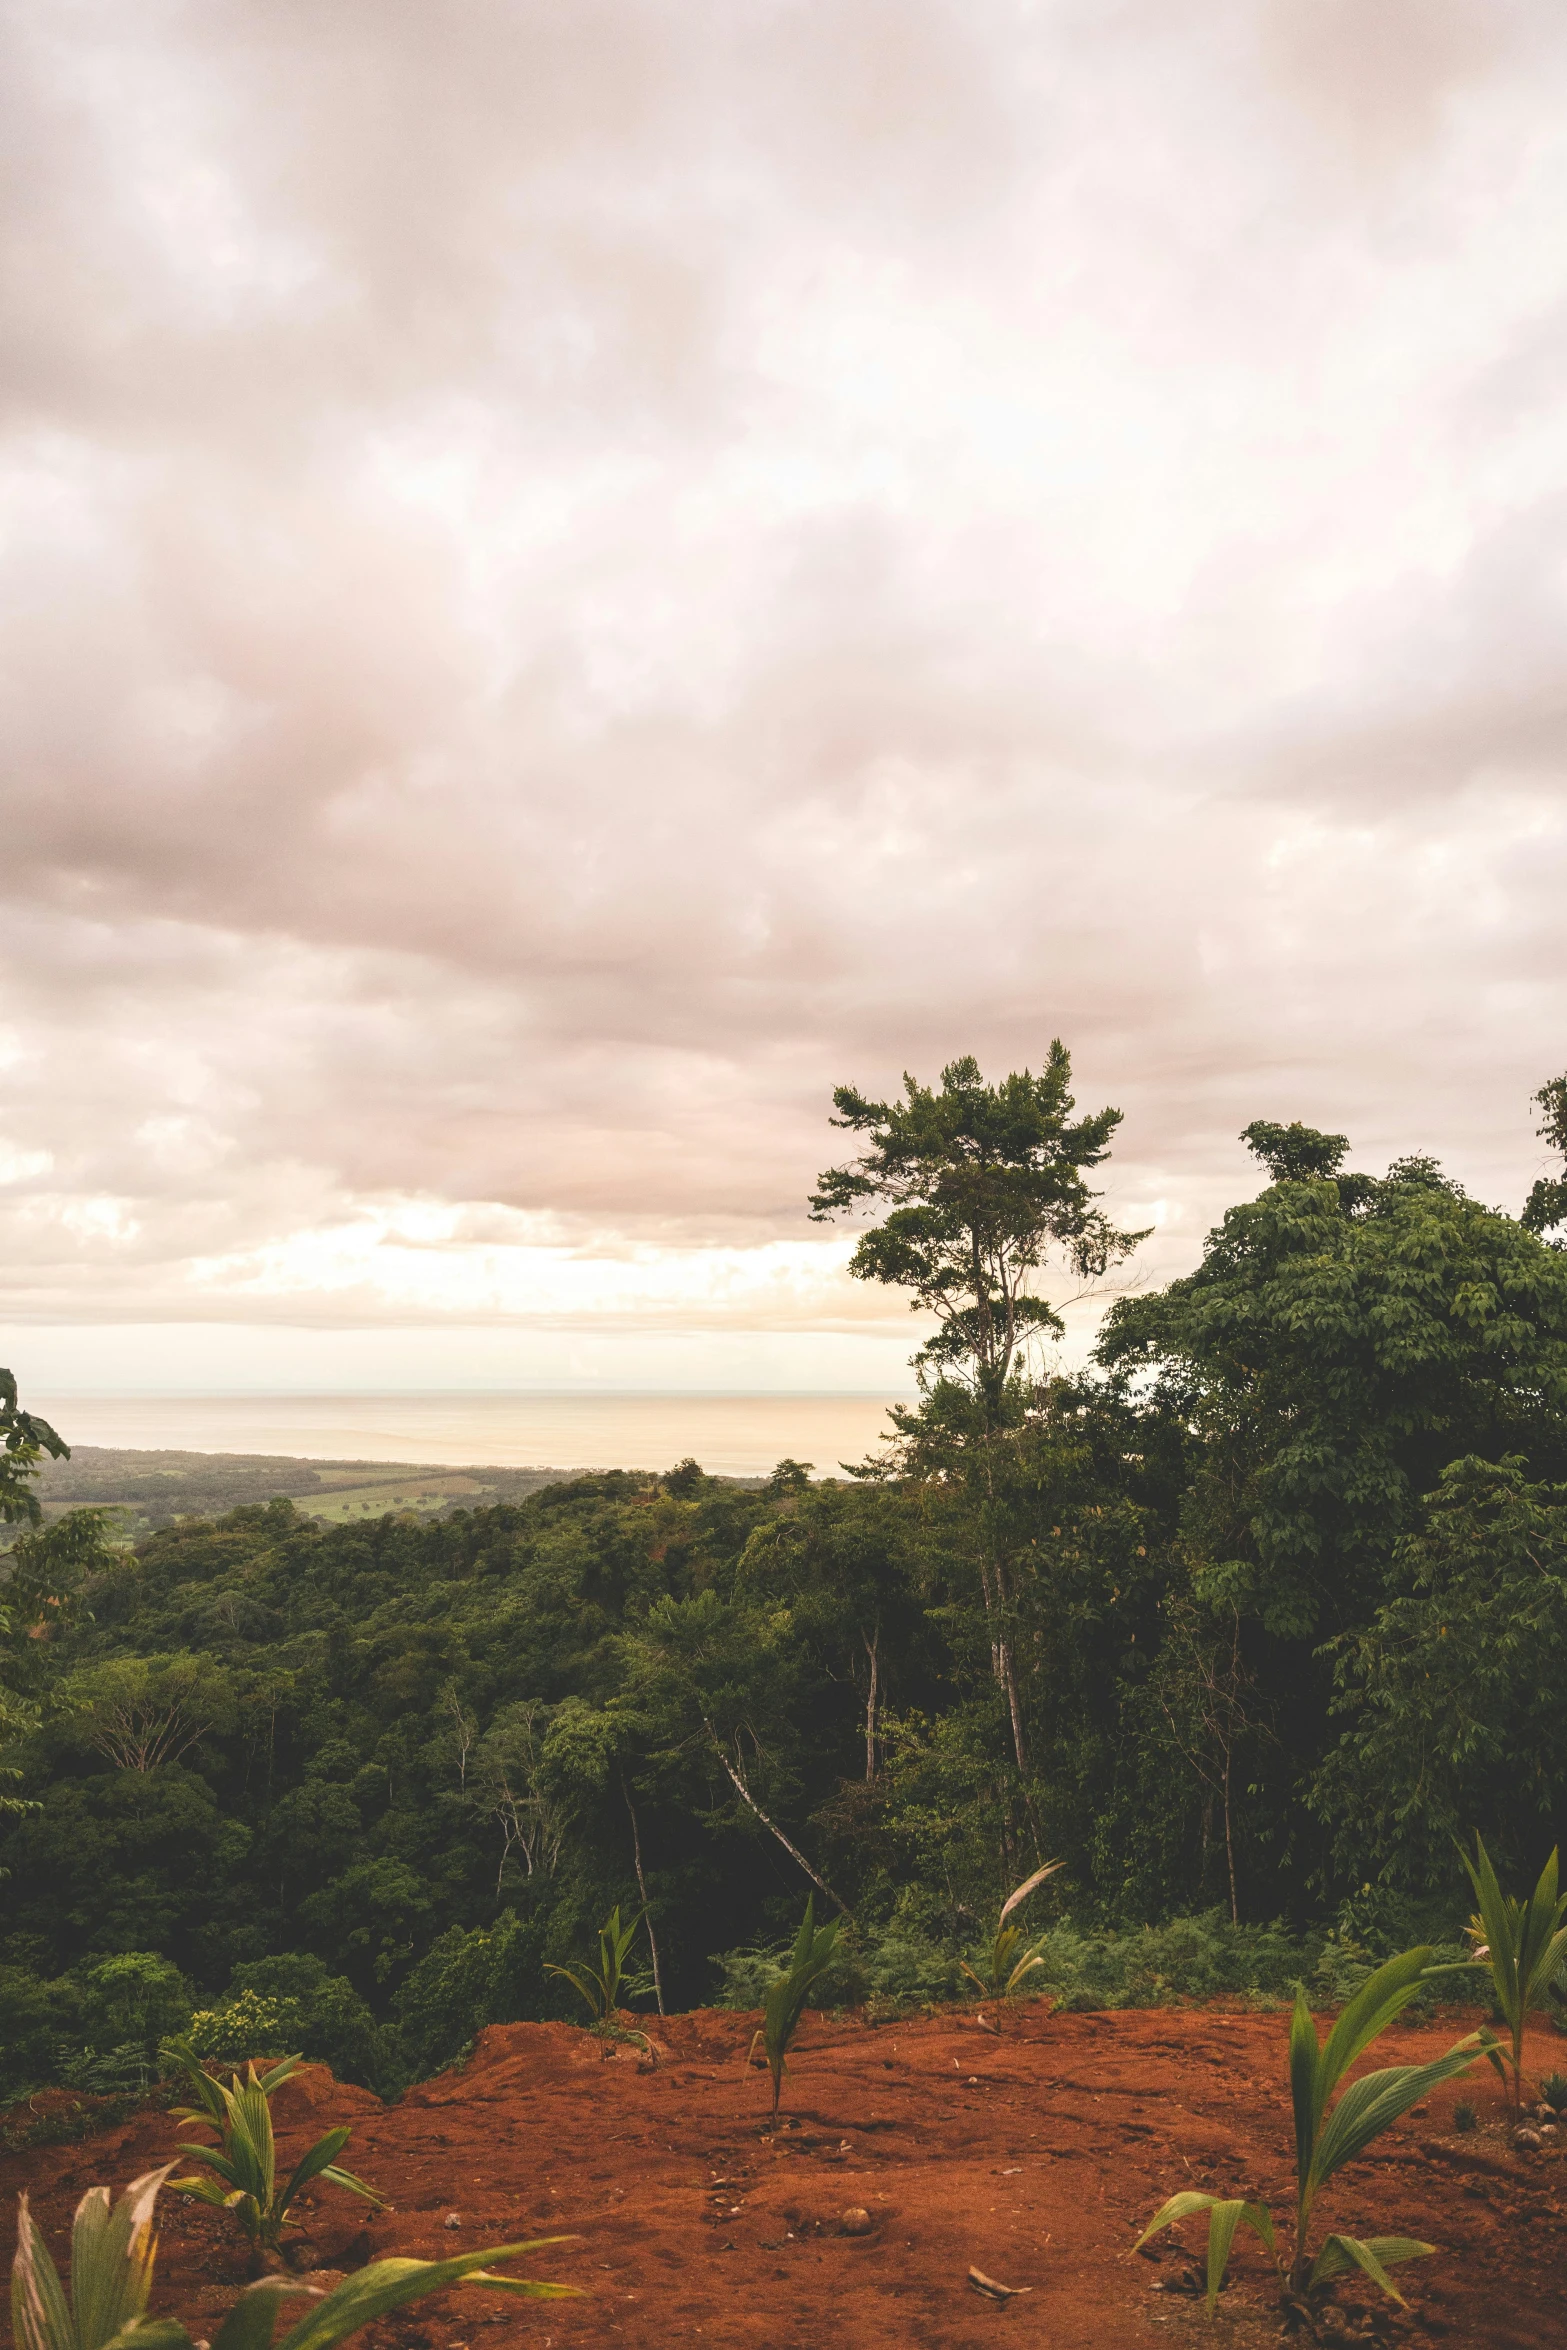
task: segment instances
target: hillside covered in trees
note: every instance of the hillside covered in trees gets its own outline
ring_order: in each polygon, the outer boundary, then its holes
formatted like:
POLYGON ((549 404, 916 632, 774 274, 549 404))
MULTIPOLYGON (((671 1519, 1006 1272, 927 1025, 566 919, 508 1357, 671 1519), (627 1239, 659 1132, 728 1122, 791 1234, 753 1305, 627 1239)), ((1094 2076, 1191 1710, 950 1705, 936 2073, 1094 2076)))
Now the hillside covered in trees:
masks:
MULTIPOLYGON (((245 2001, 351 2074, 391 2087, 449 2058, 483 2022, 568 2013, 571 1992, 543 1966, 577 1951, 612 1903, 647 1916, 645 1997, 673 2010, 748 1984, 748 1956, 792 1931, 806 1895, 848 1913, 842 1995, 944 1997, 1008 1889, 1048 1857, 1065 1865, 1035 1900, 1065 1953, 1091 1936, 1208 1915, 1207 1941, 1256 1971, 1303 1950, 1451 1937, 1470 1906, 1452 1840, 1478 1827, 1514 1877, 1532 1873, 1567 1821, 1567 1259, 1567 1187, 1545 1178, 1518 1218, 1470 1199, 1426 1158, 1357 1174, 1341 1137, 1259 1123, 1247 1131, 1265 1187, 1225 1216, 1191 1276, 1114 1304, 1083 1376, 1049 1374, 1051 1256, 1091 1279, 1137 1245, 1105 1222, 1087 1180, 1112 1143, 1116 1112, 1075 1121, 1064 1052, 990 1088, 970 1062, 888 1104, 836 1097, 862 1156, 822 1178, 815 1211, 860 1219, 855 1272, 905 1287, 932 1319, 918 1406, 898 1413, 886 1454, 857 1476, 815 1481, 794 1461, 750 1489, 678 1468, 577 1478, 506 1504, 322 1526, 283 1498, 165 1527, 118 1551, 90 1509, 30 1525, 31 1473, 57 1440, 9 1394, 2 1503, 22 1527, 4 1582, 1 1988, 8 2092, 54 2076, 98 2085, 187 2021, 243 2054, 245 2001)), ((1567 1080, 1540 1095, 1552 1144, 1567 1141, 1567 1080)))

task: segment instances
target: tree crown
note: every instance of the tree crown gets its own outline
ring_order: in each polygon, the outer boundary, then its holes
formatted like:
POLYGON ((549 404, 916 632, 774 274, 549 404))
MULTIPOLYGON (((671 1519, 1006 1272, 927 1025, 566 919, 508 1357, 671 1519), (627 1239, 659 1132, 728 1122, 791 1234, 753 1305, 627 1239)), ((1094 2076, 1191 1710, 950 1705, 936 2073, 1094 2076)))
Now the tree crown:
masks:
POLYGON ((988 1086, 971 1055, 948 1064, 934 1089, 905 1074, 903 1098, 878 1102, 845 1085, 834 1091, 835 1125, 867 1137, 859 1159, 821 1175, 810 1206, 815 1221, 868 1208, 887 1208, 884 1221, 861 1234, 849 1266, 854 1276, 910 1288, 912 1309, 936 1316, 938 1332, 915 1357, 916 1364, 968 1371, 982 1391, 1002 1391, 1019 1347, 1033 1334, 1059 1334, 1060 1314, 1028 1286, 1051 1247, 1059 1248, 1081 1280, 1098 1277, 1146 1236, 1117 1229, 1096 1203, 1085 1172, 1103 1163, 1123 1113, 1113 1107, 1074 1121, 1070 1056, 1056 1039, 1039 1074, 1024 1069, 988 1086))

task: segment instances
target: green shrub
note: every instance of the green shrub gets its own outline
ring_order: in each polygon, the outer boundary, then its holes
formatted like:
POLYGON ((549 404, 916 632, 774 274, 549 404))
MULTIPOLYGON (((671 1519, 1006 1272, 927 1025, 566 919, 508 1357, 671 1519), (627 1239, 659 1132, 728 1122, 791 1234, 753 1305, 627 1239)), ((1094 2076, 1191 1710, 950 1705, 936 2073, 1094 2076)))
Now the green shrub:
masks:
POLYGON ((306 1954, 288 1954, 245 1963, 234 1969, 229 1988, 218 2002, 191 2015, 185 2037, 199 2058, 237 2066, 253 2057, 274 2057, 300 2049, 307 2059, 325 2064, 338 2076, 383 2090, 389 2079, 399 2087, 396 2041, 377 2025, 368 2007, 345 1978, 333 1974, 318 1957, 306 1954))
POLYGON ((1310 1948, 1277 1924, 1237 1927, 1220 1911, 1123 1933, 1081 1933, 1065 1922, 1040 1935, 1037 1946, 1044 1963, 1034 1979, 1040 1991, 1052 1994, 1062 2006, 1079 2009, 1156 2006, 1187 1998, 1245 1995, 1285 1996, 1309 1970, 1310 1948))
POLYGON ((652 1977, 628 1969, 626 1963, 642 1921, 641 1915, 623 1924, 617 1903, 598 1930, 597 1964, 591 1956, 579 1957, 574 1964, 546 1962, 543 1973, 567 1980, 589 2011, 590 2022, 596 2027, 613 2028, 624 1999, 648 1996, 652 1988, 652 1977))
POLYGON ((252 2057, 281 2057, 288 2043, 283 2005, 252 1991, 242 1991, 192 2015, 185 2039, 198 2058, 232 2065, 246 2062, 252 2057))
POLYGON ((0 2101, 8 2101, 56 2078, 60 2044, 70 2036, 74 2042, 80 1994, 76 1985, 65 1978, 45 1979, 23 1967, 0 1966, 0 2015, 5 2019, 0 2038, 0 2101))
POLYGON ((542 2006, 543 1920, 522 1918, 508 1908, 491 1928, 469 1931, 455 1926, 442 1935, 400 1986, 392 2006, 408 2078, 423 2078, 453 2063, 486 2025, 539 2016, 542 2006))
POLYGON ((233 1968, 228 2000, 251 1995, 276 2009, 284 2046, 302 2050, 308 2059, 327 2064, 337 2077, 379 2088, 388 2053, 385 2036, 367 2005, 345 1977, 332 1973, 323 1960, 311 1954, 289 1954, 252 1961, 233 1968))
MULTIPOLYGON (((813 1985, 807 2004, 816 2009, 832 2009, 870 2004, 925 2005, 949 2002, 959 1994, 960 1960, 911 1928, 881 1932, 847 1928, 840 1936, 829 1963, 813 1985)), ((762 2007, 772 1982, 790 1964, 792 1942, 748 1944, 711 1957, 719 1977, 712 2004, 745 2012, 762 2007)))
MULTIPOLYGON (((1155 2006, 1216 1997, 1292 1998, 1299 1985, 1308 1984, 1314 2006, 1342 2006, 1372 1974, 1379 1960, 1347 1930, 1297 1937, 1280 1924, 1236 1925, 1220 1910, 1126 1931, 1080 1930, 1067 1921, 1043 1931, 1030 1945, 1042 1960, 1023 1985, 1023 1996, 1045 1996, 1071 2011, 1155 2006)), ((945 1947, 910 1922, 881 1931, 860 1927, 846 1933, 810 2001, 814 2008, 886 2002, 892 2007, 941 2004, 962 1994, 964 1954, 945 1947)), ((757 1942, 713 1956, 719 1979, 713 2004, 744 2010, 757 2009, 778 1969, 787 1963, 789 1945, 757 1942)), ((1436 1973, 1420 1986, 1412 2003, 1423 2008, 1473 1996, 1473 1975, 1436 1973)), ((1467 1957, 1462 1945, 1447 1943, 1433 1949, 1433 1967, 1454 1966, 1467 1957)))

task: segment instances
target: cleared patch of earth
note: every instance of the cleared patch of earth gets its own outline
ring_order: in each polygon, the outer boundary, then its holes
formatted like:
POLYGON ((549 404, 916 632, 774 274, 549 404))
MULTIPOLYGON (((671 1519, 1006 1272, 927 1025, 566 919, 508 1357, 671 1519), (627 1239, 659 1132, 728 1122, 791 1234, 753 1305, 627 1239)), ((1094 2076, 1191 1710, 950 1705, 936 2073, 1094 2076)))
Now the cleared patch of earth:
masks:
MULTIPOLYGON (((1157 2258, 1129 2253, 1138 2230, 1165 2195, 1187 2185, 1288 2205, 1292 2134, 1283 2071, 1285 2017, 1209 2008, 1053 2016, 1032 2002, 1004 2015, 999 2036, 966 2014, 880 2024, 812 2014, 802 2027, 775 2125, 765 2075, 744 2063, 755 2019, 712 2010, 652 2023, 658 2063, 562 2024, 491 2027, 466 2066, 416 2087, 392 2107, 308 2067, 275 2100, 287 2156, 334 2121, 355 2125, 344 2162, 389 2198, 379 2215, 328 2189, 303 2216, 320 2283, 387 2252, 428 2257, 539 2234, 576 2236, 530 2262, 533 2273, 585 2287, 586 2300, 535 2304, 469 2289, 418 2304, 362 2336, 366 2350, 547 2350, 612 2341, 627 2350, 699 2343, 743 2350, 965 2350, 1010 2341, 1033 2350, 1129 2350, 1137 2344, 1256 2346, 1284 2338, 1265 2256, 1244 2237, 1216 2320, 1182 2290, 1191 2263, 1167 2237, 1157 2258), (1025 2294, 999 2303, 974 2287, 970 2268, 1025 2294), (844 2232, 844 2212, 868 2213, 868 2233, 844 2232)), ((1566 2152, 1515 2153, 1497 2079, 1483 2066, 1436 2093, 1331 2184, 1318 2206, 1320 2230, 1416 2235, 1439 2246, 1438 2257, 1403 2269, 1410 2314, 1361 2289, 1346 2290, 1321 2338, 1448 2343, 1456 2350, 1542 2350, 1567 2343, 1566 2152), (1467 2099, 1482 2127, 1456 2135, 1452 2108, 1467 2099)), ((178 2133, 166 2114, 150 2110, 90 2141, 0 2158, 0 2193, 27 2187, 62 2266, 76 2197, 167 2161, 178 2133)), ((242 2248, 227 2216, 166 2196, 155 2308, 209 2337, 243 2276, 242 2248)), ((1440 2052, 1473 2018, 1390 2032, 1370 2061, 1418 2060, 1440 2052)), ((1543 2031, 1528 2053, 1537 2074, 1552 2072, 1561 2043, 1543 2031)))

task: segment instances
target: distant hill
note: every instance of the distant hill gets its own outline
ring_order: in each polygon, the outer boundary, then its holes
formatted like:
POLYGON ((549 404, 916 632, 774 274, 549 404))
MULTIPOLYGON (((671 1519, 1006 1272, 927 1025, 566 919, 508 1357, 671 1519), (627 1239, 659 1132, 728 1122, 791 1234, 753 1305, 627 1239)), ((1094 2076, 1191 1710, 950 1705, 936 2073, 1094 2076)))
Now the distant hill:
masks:
POLYGON ((125 1535, 134 1539, 188 1516, 216 1516, 234 1508, 287 1495, 302 1511, 329 1524, 406 1509, 431 1518, 459 1507, 514 1501, 577 1473, 563 1468, 455 1467, 171 1450, 130 1450, 74 1445, 69 1459, 46 1463, 37 1485, 47 1518, 87 1504, 117 1510, 125 1535))

